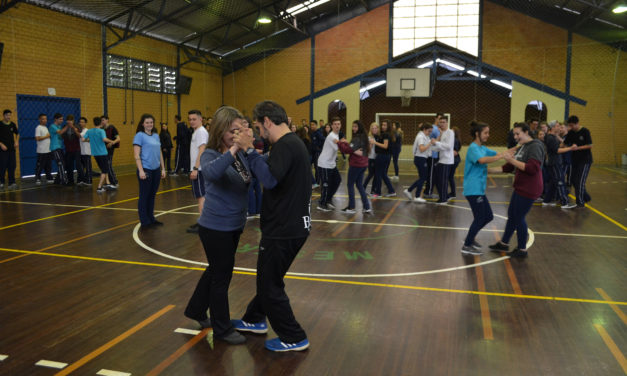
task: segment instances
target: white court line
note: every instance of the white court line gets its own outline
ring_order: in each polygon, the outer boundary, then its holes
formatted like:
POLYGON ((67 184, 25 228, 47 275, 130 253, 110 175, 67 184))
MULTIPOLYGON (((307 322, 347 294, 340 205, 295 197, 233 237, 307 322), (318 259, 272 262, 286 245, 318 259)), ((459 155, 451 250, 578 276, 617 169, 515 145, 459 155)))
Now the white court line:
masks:
POLYGON ((40 366, 58 369, 63 369, 69 364, 60 362, 45 360, 40 360, 34 365, 39 366, 40 366))
MULTIPOLYGON (((466 265, 435 270, 401 273, 373 274, 329 274, 307 273, 288 272, 287 275, 296 276, 314 277, 335 278, 368 278, 391 277, 398 277, 422 275, 439 273, 472 268, 493 263, 502 261, 511 257, 503 256, 498 258, 478 263, 470 264, 466 265)), ((138 235, 140 224, 138 223, 133 230, 133 238, 138 245, 150 252, 169 259, 189 264, 200 265, 204 267, 209 265, 206 263, 176 257, 159 251, 147 245, 140 240, 138 235)), ((529 238, 527 244, 528 249, 533 243, 534 237, 533 232, 529 229, 529 238)), ((256 272, 257 269, 234 267, 234 270, 249 272, 256 272)), ((180 208, 171 210, 171 212, 195 206, 194 204, 180 208)), ((468 208, 446 205, 455 208, 470 210, 472 209, 468 208)), ((494 213, 494 217, 507 218, 494 213)), ((427 228, 440 228, 435 226, 423 226, 427 228)), ((155 217, 169 213, 165 212, 157 215, 155 217)), ((405 225, 408 227, 418 227, 415 225, 405 225)), ((361 223, 350 222, 354 224, 359 224, 361 223)), ((336 223, 345 221, 335 221, 336 223)))
POLYGON ((2 354, 0 354, 0 361, 3 361, 8 358, 8 355, 2 354))
POLYGON ((96 373, 98 374, 96 375, 107 376, 131 376, 131 373, 122 372, 118 371, 103 369, 102 369, 96 373))
POLYGON ((197 335, 201 333, 201 331, 199 330, 195 330, 183 328, 178 328, 174 330, 174 332, 184 334, 197 335))

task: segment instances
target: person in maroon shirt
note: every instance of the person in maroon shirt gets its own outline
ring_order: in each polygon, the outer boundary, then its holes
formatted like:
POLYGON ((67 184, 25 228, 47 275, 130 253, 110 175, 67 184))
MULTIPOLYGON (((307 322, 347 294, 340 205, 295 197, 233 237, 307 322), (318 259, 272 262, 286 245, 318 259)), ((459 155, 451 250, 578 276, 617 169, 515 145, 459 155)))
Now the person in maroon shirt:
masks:
POLYGON ((81 182, 84 180, 82 168, 80 146, 80 132, 74 123, 75 120, 74 115, 70 114, 66 116, 66 124, 68 128, 66 132, 62 135, 65 148, 65 165, 67 173, 68 182, 67 185, 74 185, 74 170, 76 169, 78 173, 77 182, 81 182))
POLYGON ((513 187, 514 188, 508 209, 508 219, 501 240, 488 247, 493 251, 497 252, 504 251, 509 251, 508 243, 515 230, 517 233, 518 247, 507 253, 509 257, 527 258, 526 242, 528 237, 527 224, 525 218, 533 203, 543 193, 542 162, 545 158, 545 151, 543 143, 539 140, 532 138, 529 126, 525 123, 516 123, 513 128, 514 138, 520 146, 517 151, 510 150, 503 155, 507 163, 502 168, 503 172, 515 172, 513 187))

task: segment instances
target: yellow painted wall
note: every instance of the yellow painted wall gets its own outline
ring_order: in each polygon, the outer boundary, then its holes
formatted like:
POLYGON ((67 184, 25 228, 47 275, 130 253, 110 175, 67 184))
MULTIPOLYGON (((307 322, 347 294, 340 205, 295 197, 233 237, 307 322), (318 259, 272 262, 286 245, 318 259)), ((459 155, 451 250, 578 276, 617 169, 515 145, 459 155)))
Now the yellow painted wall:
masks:
POLYGON ((525 121, 525 109, 529 102, 536 100, 543 102, 547 109, 547 117, 548 121, 555 120, 564 120, 565 101, 559 98, 515 81, 511 83, 513 87, 511 101, 510 127, 516 122, 520 122, 525 121))
POLYGON ((314 100, 314 119, 324 119, 328 121, 328 108, 330 103, 338 99, 342 101, 346 106, 346 113, 347 131, 346 138, 350 140, 351 136, 350 127, 353 121, 360 118, 359 116, 360 110, 360 102, 359 95, 360 83, 357 82, 320 97, 314 100))
MULTIPOLYGON (((100 24, 26 4, 19 4, 0 15, 0 39, 5 45, 0 72, 0 103, 14 112, 13 119, 17 119, 16 94, 48 96, 47 88, 55 88, 57 97, 79 98, 81 102, 81 115, 87 117, 91 126, 91 118, 103 114, 101 35, 100 24)), ((114 159, 114 165, 133 165, 132 144, 137 122, 143 113, 152 113, 158 123, 163 121, 172 124, 177 108, 176 96, 156 93, 109 88, 107 92, 110 122, 118 128, 122 139, 121 146, 114 159)), ((193 78, 190 95, 181 95, 181 111, 185 113, 192 108, 200 109, 203 113, 212 112, 221 104, 222 78, 218 69, 196 64, 190 64, 183 67, 180 73, 193 78)), ((110 53, 176 67, 176 47, 171 44, 144 37, 135 37, 112 48, 110 53)), ((108 43, 113 43, 115 39, 112 33, 107 31, 108 43)), ((19 156, 16 175, 20 175, 19 156)))

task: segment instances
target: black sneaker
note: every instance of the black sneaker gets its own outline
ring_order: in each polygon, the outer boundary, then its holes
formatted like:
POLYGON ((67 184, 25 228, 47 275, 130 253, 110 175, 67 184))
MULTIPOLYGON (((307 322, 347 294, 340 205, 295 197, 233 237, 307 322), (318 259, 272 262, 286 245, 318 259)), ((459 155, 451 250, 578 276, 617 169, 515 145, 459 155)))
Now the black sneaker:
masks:
POLYGON ((156 220, 152 223, 152 224, 156 226, 162 226, 163 224, 163 222, 156 220))
POLYGON ((242 344, 246 342, 246 338, 241 334, 234 330, 232 332, 224 336, 215 336, 213 337, 219 340, 224 341, 231 345, 235 345, 242 344))
POLYGON ((482 249, 482 245, 475 241, 473 241, 471 245, 474 248, 478 250, 482 249))
POLYGON ((317 210, 323 211, 324 212, 328 212, 332 210, 326 205, 320 204, 319 204, 317 206, 317 210))
POLYGON ((494 252, 504 251, 508 253, 509 249, 508 245, 503 243, 500 241, 492 245, 489 245, 489 248, 494 252))
POLYGON ((509 256, 512 258, 525 258, 528 256, 528 252, 525 250, 521 250, 517 248, 516 248, 512 251, 505 254, 509 256))

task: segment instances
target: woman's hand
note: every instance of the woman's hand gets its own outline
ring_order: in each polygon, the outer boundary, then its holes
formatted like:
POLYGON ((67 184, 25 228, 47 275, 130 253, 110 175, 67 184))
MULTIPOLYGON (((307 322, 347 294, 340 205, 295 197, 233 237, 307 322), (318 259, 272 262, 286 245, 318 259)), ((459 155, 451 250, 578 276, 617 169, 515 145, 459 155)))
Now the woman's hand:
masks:
POLYGON ((139 171, 139 177, 141 180, 145 180, 147 176, 146 177, 146 173, 142 170, 143 171, 139 171))

